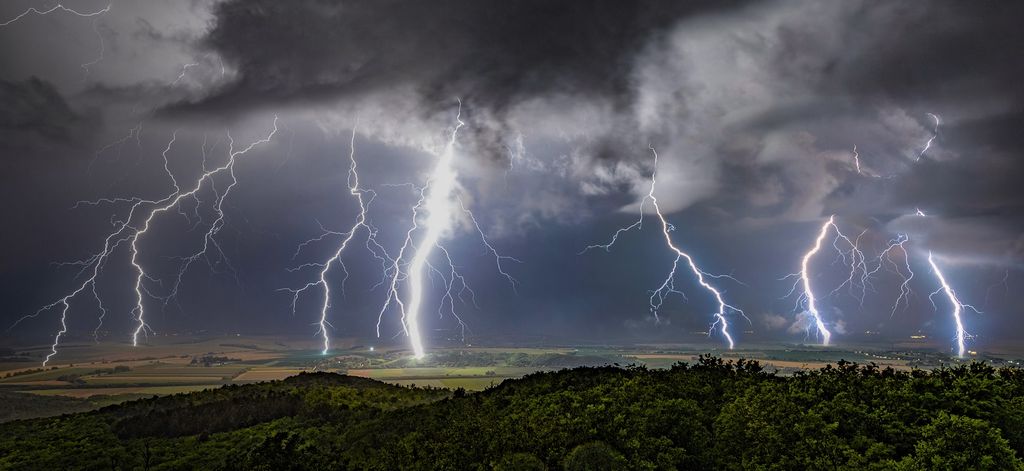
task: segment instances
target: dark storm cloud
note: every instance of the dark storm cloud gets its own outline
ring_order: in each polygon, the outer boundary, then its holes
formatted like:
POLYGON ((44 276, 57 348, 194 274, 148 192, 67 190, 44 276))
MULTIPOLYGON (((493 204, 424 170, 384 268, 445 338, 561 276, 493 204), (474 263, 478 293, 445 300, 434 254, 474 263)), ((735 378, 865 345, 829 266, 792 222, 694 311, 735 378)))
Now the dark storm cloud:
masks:
POLYGON ((414 84, 429 104, 438 101, 447 107, 455 96, 498 111, 517 101, 549 93, 564 93, 623 98, 630 94, 630 64, 643 46, 680 20, 693 15, 730 8, 741 2, 689 1, 626 2, 606 0, 591 2, 555 2, 536 0, 509 2, 484 2, 465 0, 426 2, 402 0, 348 2, 313 0, 285 3, 269 1, 226 1, 215 8, 216 21, 205 42, 238 71, 238 78, 208 98, 187 108, 223 109, 246 108, 259 103, 314 100, 414 84))
MULTIPOLYGON (((919 293, 934 288, 920 254, 933 249, 944 261, 976 264, 952 273, 966 297, 986 289, 988 268, 1019 267, 1024 258, 1022 127, 1024 115, 1022 2, 832 1, 693 2, 683 1, 313 1, 232 0, 214 3, 140 2, 119 4, 96 23, 107 53, 84 82, 78 64, 94 58, 99 46, 90 21, 54 16, 60 35, 29 22, 1 30, 8 48, 0 56, 0 128, 4 161, 30 162, 4 175, 7 202, 45 188, 47 200, 4 208, 2 219, 32 222, 6 234, 22 261, 5 263, 7 281, 22 278, 23 268, 36 273, 2 294, 23 300, 9 315, 32 310, 62 289, 47 263, 80 258, 107 223, 107 208, 66 211, 77 199, 155 193, 169 187, 161 154, 174 130, 180 130, 169 164, 182 183, 201 169, 202 142, 221 142, 210 162, 223 158, 226 127, 240 143, 266 132, 271 111, 281 114, 281 131, 272 144, 239 164, 240 182, 229 201, 223 242, 250 288, 243 297, 229 278, 214 282, 202 269, 189 275, 188 324, 169 315, 165 325, 233 326, 238 321, 307 333, 308 309, 290 318, 288 300, 275 290, 301 281, 285 271, 296 244, 317 234, 316 220, 335 230, 352 222, 343 162, 354 115, 360 117, 356 153, 363 181, 380 192, 370 213, 385 238, 405 235, 409 196, 380 185, 423 180, 435 142, 454 122, 454 98, 462 97, 465 126, 459 136, 461 184, 485 231, 504 252, 525 260, 514 272, 525 283, 514 297, 486 260, 466 257, 483 309, 467 317, 481 335, 512 328, 577 336, 583 324, 595 335, 660 330, 670 336, 707 328, 709 300, 682 276, 691 304, 673 301, 662 315, 672 323, 649 326, 645 291, 660 283, 670 261, 654 227, 628 234, 616 250, 579 256, 576 252, 635 220, 639 197, 649 189, 653 145, 660 151, 658 202, 676 228, 673 236, 711 272, 735 272, 748 286, 725 284, 730 301, 751 313, 753 323, 791 339, 792 303, 775 300, 789 288, 774 281, 791 270, 824 216, 834 213, 847 231, 871 230, 865 239, 880 245, 899 231, 912 234, 919 293), (34 60, 15 60, 13 44, 46 44, 45 64, 64 64, 63 78, 41 73, 34 60), (934 146, 917 161, 934 128, 928 112, 943 117, 934 146), (932 215, 926 220, 899 217, 917 206, 932 215), (858 175, 852 159, 855 144, 866 172, 858 175), (144 121, 142 138, 129 133, 144 121), (100 154, 87 178, 86 163, 100 154), (81 224, 66 230, 68 216, 81 224)), ((369 288, 380 274, 358 261, 352 264, 353 296, 331 312, 341 332, 369 332, 381 300, 369 288)), ((828 300, 853 332, 890 321, 885 279, 864 314, 846 298, 828 300)), ((154 267, 194 235, 163 228, 147 242, 154 267)), ((936 316, 924 295, 900 321, 910 332, 936 316)), ((476 255, 476 232, 452 234, 454 250, 476 255)), ((107 286, 114 298, 124 295, 124 284, 114 279, 107 286)))

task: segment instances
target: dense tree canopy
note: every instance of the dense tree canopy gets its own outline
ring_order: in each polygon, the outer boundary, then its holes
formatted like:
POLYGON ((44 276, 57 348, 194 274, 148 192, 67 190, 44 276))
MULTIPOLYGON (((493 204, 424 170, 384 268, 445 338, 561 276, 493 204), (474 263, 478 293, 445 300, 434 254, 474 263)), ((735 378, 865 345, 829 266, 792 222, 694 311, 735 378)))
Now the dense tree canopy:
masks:
POLYGON ((392 386, 369 380, 324 373, 304 374, 281 381, 136 401, 87 413, 15 422, 0 426, 0 468, 29 469, 376 469, 500 469, 505 470, 584 469, 1024 469, 1024 371, 995 368, 979 363, 935 370, 904 372, 846 363, 784 378, 764 371, 757 363, 704 357, 695 365, 680 364, 668 370, 606 367, 533 374, 478 393, 392 386))

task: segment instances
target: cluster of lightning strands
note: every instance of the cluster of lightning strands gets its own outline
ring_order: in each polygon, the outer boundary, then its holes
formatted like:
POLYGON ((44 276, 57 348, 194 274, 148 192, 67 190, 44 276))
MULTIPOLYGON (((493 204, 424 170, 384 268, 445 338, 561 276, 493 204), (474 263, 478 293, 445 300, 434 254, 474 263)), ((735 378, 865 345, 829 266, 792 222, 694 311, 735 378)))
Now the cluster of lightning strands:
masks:
MULTIPOLYGON (((859 247, 859 238, 852 240, 841 232, 836 224, 834 214, 821 227, 813 245, 801 258, 801 271, 786 277, 799 277, 789 295, 801 285, 802 289, 797 301, 798 307, 802 306, 811 318, 823 345, 829 345, 831 333, 826 326, 818 305, 818 299, 812 286, 809 265, 812 260, 821 250, 830 229, 834 229, 837 234, 833 245, 843 259, 851 268, 850 275, 841 285, 831 292, 830 296, 836 294, 844 285, 855 285, 856 272, 860 271, 861 302, 863 306, 865 291, 870 284, 869 279, 884 267, 901 277, 900 290, 890 314, 894 315, 900 306, 908 306, 911 293, 910 282, 916 277, 910 263, 910 256, 906 246, 910 236, 903 234, 898 234, 879 255, 874 261, 868 262, 859 247), (841 239, 851 246, 847 254, 837 244, 841 239), (893 261, 893 253, 900 252, 897 259, 893 261)), ((959 299, 934 260, 934 256, 929 252, 927 261, 941 286, 928 297, 935 308, 934 297, 943 292, 953 307, 953 317, 956 331, 955 338, 958 355, 962 357, 966 350, 964 342, 972 336, 965 331, 962 316, 963 311, 968 309, 980 313, 974 306, 964 303, 959 299)), ((920 217, 927 215, 918 208, 913 215, 920 217)))
POLYGON ((713 322, 709 330, 709 335, 718 328, 731 350, 735 347, 735 342, 729 330, 730 325, 726 316, 732 311, 746 318, 742 310, 726 302, 720 289, 711 284, 708 280, 726 278, 736 280, 728 275, 716 275, 708 273, 698 267, 692 256, 680 249, 673 240, 671 234, 675 229, 661 211, 654 193, 657 173, 658 155, 653 146, 649 148, 653 155, 654 163, 649 191, 640 202, 640 217, 630 225, 617 229, 608 243, 587 246, 580 254, 593 249, 602 249, 608 252, 622 234, 633 229, 642 229, 645 204, 649 201, 660 223, 661 232, 667 246, 675 255, 671 269, 662 283, 651 295, 649 299, 651 311, 657 320, 658 312, 668 295, 675 294, 685 297, 684 293, 676 289, 675 284, 676 270, 683 261, 697 280, 698 284, 714 298, 717 306, 713 322))
POLYGON ((44 367, 56 353, 62 336, 68 332, 67 321, 72 301, 82 293, 90 293, 100 310, 99 323, 94 332, 96 336, 104 318, 108 312, 97 290, 97 283, 110 257, 121 244, 128 244, 130 253, 130 263, 136 275, 133 285, 135 303, 130 313, 137 325, 132 334, 132 344, 137 347, 139 335, 146 333, 149 327, 145 320, 144 296, 160 299, 146 288, 144 281, 161 282, 148 274, 139 260, 141 238, 149 232, 150 227, 156 216, 174 209, 184 215, 180 207, 183 201, 191 197, 199 204, 198 194, 208 182, 217 195, 213 208, 218 215, 204 236, 203 248, 197 253, 185 258, 185 267, 179 270, 179 278, 171 295, 175 294, 182 275, 189 264, 205 255, 209 247, 218 243, 213 239, 224 223, 223 201, 237 182, 234 171, 237 158, 258 146, 269 142, 278 131, 276 115, 272 131, 265 137, 237 150, 229 134, 228 161, 222 165, 209 170, 205 168, 189 190, 183 190, 170 170, 167 155, 177 138, 176 131, 162 154, 165 172, 170 179, 174 191, 158 199, 147 199, 138 197, 122 198, 103 198, 98 200, 80 202, 75 206, 124 203, 130 204, 127 214, 122 220, 112 220, 113 228, 104 239, 102 250, 81 260, 60 264, 82 267, 76 277, 87 275, 85 279, 66 295, 17 320, 11 327, 59 306, 61 327, 56 334, 49 353, 43 361, 44 367), (224 192, 217 192, 212 180, 219 174, 228 174, 231 180, 224 192))
MULTIPOLYGON (((293 314, 301 294, 316 287, 323 288, 323 298, 319 312, 318 333, 322 340, 322 354, 327 354, 330 348, 328 312, 331 306, 332 296, 328 275, 335 263, 346 273, 341 285, 343 291, 348 274, 341 259, 342 255, 360 230, 366 230, 366 247, 381 264, 383 276, 379 285, 387 285, 387 296, 380 311, 376 329, 379 338, 382 318, 394 302, 399 308, 403 332, 409 337, 414 356, 417 360, 426 356, 419 322, 424 301, 426 276, 440 275, 445 288, 439 309, 441 315, 446 304, 450 307, 448 312, 457 320, 464 336, 466 326, 455 311, 455 298, 465 301, 463 293, 469 293, 475 305, 475 295, 465 279, 456 269, 449 252, 442 244, 442 237, 448 233, 454 220, 456 204, 472 224, 487 251, 494 257, 498 273, 508 280, 514 291, 518 281, 505 270, 503 262, 520 260, 499 253, 490 242, 470 210, 457 195, 457 175, 453 168, 457 135, 462 125, 460 100, 456 123, 425 186, 417 188, 420 197, 412 209, 412 224, 397 255, 393 257, 375 240, 377 230, 369 223, 368 210, 376 193, 360 187, 355 156, 355 128, 350 143, 348 183, 349 193, 357 199, 359 210, 356 220, 347 232, 324 230, 323 234, 300 244, 297 254, 305 247, 328 236, 340 236, 342 240, 328 259, 322 262, 304 263, 291 271, 313 267, 320 270, 316 279, 298 288, 285 288, 281 290, 292 293, 293 314), (430 259, 435 250, 441 254, 447 266, 447 274, 430 264, 430 259), (414 238, 421 228, 423 233, 418 243, 414 243, 414 238), (409 287, 406 291, 402 289, 403 283, 409 287), (403 291, 409 294, 403 298, 403 291)), ((409 184, 395 186, 416 186, 409 184)))
POLYGON ((855 238, 850 238, 841 231, 832 214, 820 227, 814 243, 802 256, 799 272, 788 275, 782 279, 795 278, 793 286, 784 299, 799 291, 797 298, 797 309, 807 313, 813 322, 807 325, 808 332, 813 326, 822 340, 822 345, 828 345, 832 335, 825 323, 819 308, 819 299, 812 286, 810 264, 817 254, 821 251, 830 230, 834 230, 836 235, 831 244, 845 266, 849 266, 848 276, 842 283, 830 292, 828 296, 835 296, 845 287, 849 287, 850 294, 859 299, 863 307, 868 289, 872 287, 870 279, 885 267, 901 277, 900 294, 892 309, 893 315, 900 305, 905 305, 911 292, 908 284, 914 275, 909 263, 905 245, 910 238, 904 234, 899 234, 875 259, 869 260, 860 246, 865 230, 855 238), (902 255, 902 264, 897 264, 893 259, 893 255, 898 249, 902 255), (854 290, 859 288, 860 294, 855 294, 854 290))

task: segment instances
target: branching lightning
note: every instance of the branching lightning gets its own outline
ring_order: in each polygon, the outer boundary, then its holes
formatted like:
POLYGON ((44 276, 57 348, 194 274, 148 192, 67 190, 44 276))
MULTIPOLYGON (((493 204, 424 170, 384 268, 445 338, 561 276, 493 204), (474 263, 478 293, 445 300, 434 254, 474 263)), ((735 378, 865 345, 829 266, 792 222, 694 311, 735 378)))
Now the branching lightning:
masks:
MULTIPOLYGON (((233 170, 237 157, 246 153, 258 145, 269 142, 277 131, 277 118, 275 117, 273 130, 268 136, 236 151, 232 140, 228 162, 211 170, 205 169, 192 188, 184 192, 170 170, 167 155, 176 141, 178 132, 173 133, 162 155, 164 162, 163 168, 174 189, 167 195, 157 199, 148 199, 137 197, 102 198, 94 201, 79 201, 76 206, 94 206, 102 204, 130 204, 127 214, 120 220, 112 219, 113 229, 105 236, 102 250, 81 260, 59 264, 81 267, 77 276, 89 275, 66 295, 17 320, 9 329, 16 326, 26 319, 33 318, 56 307, 61 306, 60 318, 61 326, 54 338, 50 352, 43 361, 44 366, 56 355, 61 338, 67 331, 67 319, 72 301, 84 292, 91 293, 101 313, 94 335, 96 337, 108 311, 97 290, 96 285, 110 257, 121 244, 128 244, 131 256, 130 263, 136 275, 133 287, 136 302, 130 313, 137 324, 132 334, 132 346, 137 346, 139 333, 145 333, 148 326, 145 321, 143 294, 159 299, 144 286, 143 280, 159 283, 157 279, 148 275, 139 261, 139 239, 148 232, 155 217, 176 207, 186 198, 194 198, 207 181, 212 181, 215 175, 225 172, 232 173, 232 180, 234 185, 233 170)), ((221 223, 213 225, 205 237, 211 238, 222 225, 223 212, 220 205, 227 194, 226 190, 218 199, 216 207, 221 223)))
POLYGON ((710 283, 708 279, 734 278, 728 275, 716 275, 706 272, 698 267, 693 257, 676 246, 671 236, 671 232, 675 231, 675 226, 668 221, 661 211, 654 193, 656 184, 658 156, 654 146, 648 148, 653 153, 654 163, 649 191, 640 202, 640 215, 636 221, 615 231, 608 243, 588 246, 579 253, 581 254, 594 249, 609 251, 621 235, 634 229, 642 229, 645 205, 649 200, 660 222, 661 232, 667 246, 676 255, 670 271, 659 287, 653 291, 649 299, 651 313, 657 318, 658 312, 670 294, 677 294, 686 298, 685 294, 675 287, 676 270, 682 260, 696 278, 699 285, 713 297, 718 306, 708 334, 718 328, 731 350, 735 347, 735 342, 729 330, 727 314, 736 313, 746 318, 742 310, 726 302, 721 291, 710 283))
MULTIPOLYGON (((204 254, 209 243, 224 224, 223 202, 232 188, 238 183, 234 172, 237 159, 259 145, 270 142, 278 130, 278 120, 275 115, 272 130, 266 137, 256 141, 237 151, 234 142, 229 133, 229 149, 227 162, 220 166, 204 172, 189 191, 182 193, 173 174, 171 178, 176 192, 157 203, 155 208, 151 210, 140 228, 130 237, 131 263, 137 273, 134 287, 136 304, 132 311, 132 316, 137 322, 137 326, 132 335, 133 346, 137 346, 139 333, 144 334, 148 326, 145 321, 145 312, 143 302, 143 294, 151 295, 143 285, 143 279, 158 281, 148 275, 138 261, 138 243, 140 238, 147 233, 153 220, 158 214, 166 212, 176 207, 185 199, 195 197, 207 180, 212 180, 213 176, 225 171, 231 176, 231 182, 224 193, 220 195, 214 208, 218 216, 204 237, 204 249, 198 254, 204 254)), ((194 255, 192 259, 197 258, 202 255, 194 255)), ((165 168, 167 162, 165 150, 165 168)))
POLYGON ((109 12, 112 5, 108 5, 103 9, 92 12, 80 12, 66 7, 59 3, 48 10, 40 10, 34 7, 30 7, 22 13, 7 21, 0 23, 0 27, 9 25, 31 14, 42 16, 58 11, 69 13, 81 17, 94 17, 109 12))
MULTIPOLYGON (((6 21, 0 23, 0 27, 4 27, 14 23, 29 15, 45 16, 55 12, 63 12, 84 18, 97 17, 110 11, 112 4, 109 4, 102 9, 92 12, 81 12, 64 6, 59 3, 48 10, 40 10, 34 7, 30 7, 18 15, 6 21)), ((83 71, 83 80, 86 80, 91 72, 91 67, 95 65, 104 59, 105 51, 105 43, 103 37, 100 33, 95 19, 93 25, 93 30, 99 41, 99 46, 100 50, 98 56, 91 61, 79 64, 83 71)))
MULTIPOLYGON (((331 289, 327 277, 335 263, 341 267, 347 279, 348 273, 341 259, 343 253, 361 229, 365 229, 367 235, 366 246, 375 257, 383 262, 391 260, 384 249, 375 240, 376 229, 369 225, 367 215, 369 206, 375 194, 370 190, 365 190, 360 187, 355 150, 356 127, 354 125, 351 135, 347 183, 349 194, 355 198, 359 207, 359 213, 353 225, 345 232, 324 230, 323 234, 300 245, 296 255, 308 244, 321 240, 328 236, 340 236, 342 241, 326 261, 300 265, 296 270, 311 267, 319 269, 318 278, 297 289, 286 288, 282 290, 292 293, 292 307, 294 313, 299 296, 304 292, 315 287, 322 287, 324 296, 320 308, 317 334, 321 336, 323 343, 322 354, 327 354, 330 346, 328 311, 331 306, 331 289)), ((344 290, 344 278, 340 287, 344 290)))
POLYGON ((460 99, 455 125, 426 184, 419 191, 419 198, 412 210, 412 223, 401 247, 386 271, 387 296, 378 315, 377 332, 379 337, 382 318, 394 302, 400 311, 403 331, 409 337, 414 357, 421 360, 425 355, 420 323, 420 317, 424 300, 424 289, 425 277, 434 274, 440 275, 444 281, 445 293, 442 298, 442 308, 445 301, 452 303, 451 314, 455 316, 464 332, 465 325, 454 311, 454 297, 460 297, 463 291, 469 290, 465 279, 455 268, 448 250, 441 245, 442 238, 450 231, 456 216, 453 210, 457 200, 463 212, 468 215, 490 253, 495 256, 498 272, 515 287, 518 282, 503 269, 502 262, 516 259, 500 255, 488 241, 476 220, 457 195, 458 185, 456 172, 453 167, 458 132, 465 124, 461 118, 462 104, 460 99), (448 267, 448 276, 430 264, 430 258, 435 249, 443 255, 448 267), (408 286, 408 296, 403 298, 401 290, 403 283, 408 286), (417 244, 413 238, 419 232, 423 233, 417 244), (458 286, 459 293, 452 294, 458 286))
POLYGON ((972 336, 966 332, 961 316, 963 310, 968 309, 981 313, 977 309, 970 305, 962 302, 957 296, 954 290, 947 281, 944 275, 935 262, 932 253, 929 251, 928 261, 940 284, 939 288, 928 296, 934 307, 935 305, 933 297, 941 292, 945 294, 946 297, 952 305, 956 331, 955 338, 957 345, 958 356, 963 357, 966 350, 965 341, 972 336))
MULTIPOLYGON (((812 288, 809 270, 810 261, 821 249, 830 228, 836 227, 834 221, 835 216, 833 214, 821 227, 813 245, 802 257, 800 271, 796 274, 787 276, 799 276, 798 284, 802 286, 802 291, 797 301, 798 306, 803 303, 807 312, 812 318, 818 333, 821 337, 823 345, 829 345, 831 333, 827 328, 818 309, 816 297, 812 288)), ((797 285, 795 284, 790 293, 794 292, 797 285)))

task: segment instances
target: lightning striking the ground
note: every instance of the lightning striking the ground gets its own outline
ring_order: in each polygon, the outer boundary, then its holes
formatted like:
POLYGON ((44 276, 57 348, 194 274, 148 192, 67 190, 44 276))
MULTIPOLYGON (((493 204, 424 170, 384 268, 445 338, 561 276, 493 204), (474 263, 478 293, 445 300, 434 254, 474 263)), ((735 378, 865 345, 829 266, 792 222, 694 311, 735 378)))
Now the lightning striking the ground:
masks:
POLYGON ((954 290, 947 281, 943 273, 937 265, 931 252, 929 252, 928 258, 928 262, 941 286, 928 297, 935 307, 933 296, 943 292, 953 308, 952 314, 955 322, 955 339, 957 347, 958 356, 963 357, 966 351, 965 341, 972 336, 965 329, 961 316, 964 309, 969 309, 981 313, 971 305, 961 302, 954 290))
POLYGON ((456 270, 449 251, 441 244, 442 239, 449 234, 456 219, 455 205, 459 204, 463 212, 467 214, 481 237, 486 248, 495 256, 498 272, 509 281, 514 289, 517 281, 504 270, 501 264, 505 260, 519 261, 515 258, 500 255, 488 241, 476 220, 458 197, 458 185, 457 174, 453 167, 458 132, 465 124, 462 120, 462 103, 460 99, 456 122, 433 170, 423 187, 419 189, 419 198, 412 209, 412 223, 402 245, 387 271, 387 296, 378 315, 377 333, 380 337, 380 328, 383 317, 393 303, 397 305, 401 315, 401 321, 404 332, 409 337, 414 357, 421 360, 425 353, 420 323, 422 307, 425 295, 424 289, 425 277, 431 274, 439 274, 444 281, 445 293, 442 298, 442 307, 445 300, 453 304, 451 311, 465 333, 465 325, 454 311, 454 297, 461 297, 461 292, 469 289, 463 276, 456 270), (430 264, 430 258, 435 249, 443 255, 449 269, 447 276, 430 264), (408 286, 406 298, 402 296, 402 283, 408 286), (453 295, 457 280, 461 287, 458 295, 453 295), (413 240, 418 231, 423 233, 418 243, 413 240))
MULTIPOLYGON (((61 339, 68 332, 67 320, 73 300, 83 293, 90 293, 100 311, 99 322, 94 332, 96 336, 108 311, 97 290, 96 285, 114 251, 122 244, 129 245, 130 264, 136 274, 133 286, 135 303, 130 313, 137 325, 132 334, 132 344, 137 347, 139 335, 145 333, 149 327, 145 322, 144 297, 160 298, 147 288, 144 281, 159 283, 158 279, 147 274, 139 259, 140 252, 139 241, 149 230, 152 222, 156 216, 175 208, 186 198, 197 198, 197 193, 217 175, 226 172, 232 174, 232 186, 235 181, 233 171, 236 159, 259 145, 269 142, 277 131, 277 117, 274 118, 274 128, 267 137, 256 141, 237 151, 232 140, 229 150, 227 163, 210 170, 205 169, 192 188, 183 192, 176 178, 169 168, 168 153, 177 141, 177 131, 173 134, 161 155, 163 159, 163 169, 174 189, 163 197, 152 199, 133 197, 103 198, 93 201, 79 201, 76 206, 96 206, 102 204, 130 204, 127 214, 120 220, 112 219, 113 229, 105 236, 102 249, 98 252, 80 260, 59 264, 81 267, 76 278, 88 273, 88 276, 66 295, 17 320, 8 330, 28 319, 37 317, 43 313, 60 306, 60 327, 51 346, 51 352, 44 359, 44 366, 55 356, 61 339)), ((222 201, 228 195, 226 191, 219 196, 215 209, 219 214, 220 225, 215 223, 205 237, 210 239, 223 224, 222 201)))
MULTIPOLYGON (((200 253, 205 254, 208 241, 212 239, 223 225, 224 212, 222 206, 224 200, 237 182, 235 174, 235 164, 238 157, 247 153, 259 145, 270 142, 278 130, 278 119, 275 115, 273 123, 273 130, 265 137, 254 142, 236 151, 234 140, 228 134, 229 146, 227 162, 211 170, 205 170, 188 192, 182 192, 176 180, 171 176, 176 192, 157 203, 144 220, 141 228, 136 230, 130 238, 131 256, 131 264, 137 272, 134 288, 136 304, 131 313, 138 324, 132 335, 133 346, 138 346, 138 335, 146 333, 148 326, 145 321, 144 294, 151 294, 143 285, 143 279, 158 281, 148 275, 138 261, 138 243, 141 237, 147 233, 153 220, 157 215, 176 208, 183 199, 195 197, 206 181, 211 181, 215 175, 226 171, 231 178, 231 182, 217 200, 214 208, 218 216, 204 237, 204 249, 200 253)), ((167 161, 165 152, 165 170, 167 161)))
MULTIPOLYGON (((355 198, 358 204, 359 210, 356 220, 346 233, 326 230, 319 236, 301 244, 296 254, 312 242, 321 240, 328 236, 341 236, 341 241, 329 258, 322 262, 307 263, 295 268, 297 270, 310 267, 319 269, 318 278, 297 289, 285 288, 281 290, 292 293, 292 308, 294 313, 299 296, 304 292, 315 287, 323 287, 323 299, 320 307, 317 334, 321 336, 323 343, 322 354, 326 355, 330 348, 330 337, 328 329, 331 325, 328 319, 328 311, 331 306, 331 292, 328 275, 335 264, 341 267, 347 279, 348 273, 342 260, 343 253, 361 229, 367 232, 366 246, 373 256, 385 263, 391 259, 375 239, 376 230, 369 224, 367 213, 375 193, 371 190, 362 189, 360 185, 355 152, 356 126, 353 126, 350 142, 349 165, 347 180, 349 194, 355 198)), ((341 284, 342 292, 344 289, 344 277, 341 284)))
POLYGON ((802 287, 802 291, 797 301, 798 305, 804 302, 806 311, 811 317, 819 335, 821 336, 823 345, 829 345, 831 333, 826 326, 817 305, 817 299, 812 288, 809 270, 809 264, 812 259, 821 249, 830 227, 836 227, 834 221, 835 217, 833 214, 821 227, 813 245, 803 256, 801 260, 801 270, 796 274, 799 278, 798 282, 802 287))
POLYGON ((653 155, 653 169, 648 193, 640 201, 640 214, 637 220, 630 225, 617 229, 607 243, 588 246, 579 253, 581 254, 594 249, 609 251, 621 235, 634 229, 642 229, 645 204, 649 201, 660 223, 661 233, 668 248, 676 255, 670 271, 659 287, 653 291, 649 299, 651 313, 658 319, 658 312, 669 295, 677 294, 686 298, 685 294, 675 287, 676 271, 682 261, 695 277, 699 285, 710 294, 717 304, 717 310, 713 315, 714 319, 709 330, 709 334, 718 328, 731 350, 735 347, 735 341, 729 330, 728 314, 735 313, 747 318, 742 310, 726 302, 722 291, 710 283, 708 279, 720 279, 725 278, 735 280, 732 276, 711 274, 698 267, 692 256, 675 245, 671 235, 675 230, 675 226, 670 223, 661 211, 654 193, 656 184, 658 157, 656 149, 651 145, 649 149, 653 155))

